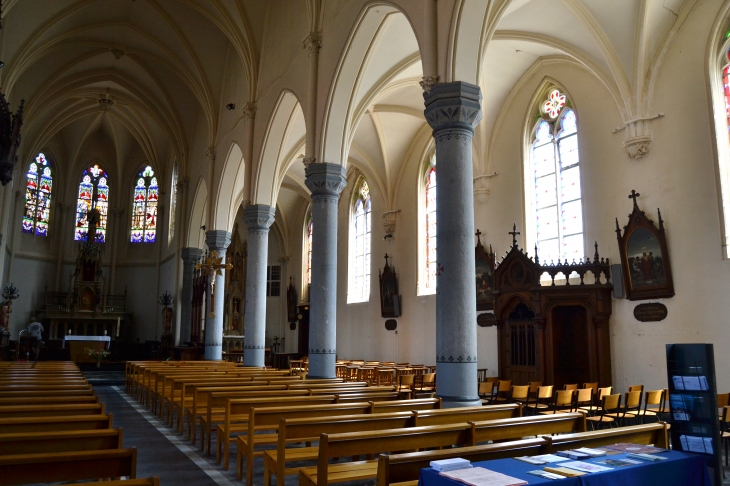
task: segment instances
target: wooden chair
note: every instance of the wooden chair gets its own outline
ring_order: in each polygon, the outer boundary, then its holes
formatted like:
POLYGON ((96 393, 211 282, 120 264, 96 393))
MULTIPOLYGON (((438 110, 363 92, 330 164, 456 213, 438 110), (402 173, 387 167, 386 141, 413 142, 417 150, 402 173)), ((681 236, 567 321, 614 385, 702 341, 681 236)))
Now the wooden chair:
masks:
POLYGON ((612 388, 611 386, 598 389, 597 393, 594 393, 593 398, 593 404, 589 406, 582 406, 578 409, 590 415, 594 415, 601 407, 601 403, 603 396, 611 394, 612 388))
POLYGON ((721 439, 725 444, 725 461, 727 467, 728 465, 728 450, 730 447, 730 406, 724 406, 723 408, 721 422, 721 439))
POLYGON ((509 397, 512 385, 512 380, 499 380, 496 385, 493 389, 493 393, 490 402, 493 403, 506 403, 509 397))
POLYGON ((547 386, 542 386, 538 387, 536 392, 534 396, 534 402, 530 403, 529 398, 525 407, 526 411, 531 412, 531 414, 535 414, 539 411, 543 411, 548 408, 553 395, 553 388, 552 384, 547 386))
POLYGON ((723 415, 723 408, 730 405, 730 393, 721 393, 723 394, 718 394, 718 415, 721 421, 722 421, 723 415))
POLYGON ((526 385, 522 386, 512 386, 510 392, 508 401, 510 402, 523 404, 523 405, 527 403, 529 395, 529 386, 526 385))
POLYGON ((663 388, 660 390, 649 391, 645 392, 644 407, 643 409, 638 411, 636 415, 637 422, 643 423, 647 416, 651 416, 656 417, 659 421, 658 415, 664 407, 664 400, 666 399, 663 388))
POLYGON ((399 376, 397 391, 400 394, 405 394, 409 399, 412 394, 415 384, 415 375, 411 374, 405 374, 399 376))
POLYGON ((566 390, 577 390, 578 388, 578 384, 565 384, 563 389, 566 390))
POLYGON ((559 390, 555 392, 551 406, 552 411, 541 411, 540 414, 551 414, 560 413, 572 410, 574 402, 574 398, 575 390, 559 390))
POLYGON ((480 368, 482 369, 478 369, 478 372, 477 377, 479 382, 483 382, 486 381, 488 368, 480 368))
POLYGON ((539 387, 543 386, 543 382, 541 381, 535 381, 533 382, 528 382, 529 390, 529 396, 535 396, 539 387))
POLYGON ((617 420, 620 425, 625 425, 626 420, 635 419, 641 410, 642 392, 638 390, 630 391, 625 394, 624 401, 624 408, 618 411, 609 413, 609 416, 617 420))
POLYGON ((491 399, 493 394, 493 390, 494 382, 480 382, 478 389, 478 394, 480 398, 487 399, 491 399))
POLYGON ((594 391, 593 388, 584 388, 576 390, 575 394, 574 405, 573 410, 577 411, 581 408, 587 406, 591 406, 593 402, 594 391))
POLYGON ((395 369, 393 368, 381 368, 383 367, 377 369, 377 385, 393 385, 394 381, 395 369))
POLYGON ((436 373, 427 373, 421 375, 417 377, 417 383, 414 390, 418 393, 427 393, 435 391, 435 385, 436 373))
POLYGON ((632 385, 631 387, 630 385, 628 391, 631 392, 638 391, 642 393, 643 393, 644 387, 644 385, 632 385))
POLYGON ((597 382, 592 382, 590 383, 585 383, 583 384, 583 388, 592 388, 594 391, 595 394, 597 392, 599 387, 599 383, 597 382))
POLYGON ((588 417, 585 419, 591 423, 592 430, 595 430, 596 425, 600 428, 603 424, 607 424, 610 428, 615 422, 615 418, 608 414, 614 414, 619 412, 621 408, 621 394, 615 394, 613 395, 605 395, 602 397, 601 404, 596 416, 588 417))

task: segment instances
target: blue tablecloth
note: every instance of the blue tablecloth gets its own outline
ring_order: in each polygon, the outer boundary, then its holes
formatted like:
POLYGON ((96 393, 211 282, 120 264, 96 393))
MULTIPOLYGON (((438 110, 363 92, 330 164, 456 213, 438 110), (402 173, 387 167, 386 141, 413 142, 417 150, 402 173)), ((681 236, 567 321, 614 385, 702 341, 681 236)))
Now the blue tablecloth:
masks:
MULTIPOLYGON (((590 473, 584 476, 559 480, 550 480, 527 474, 527 471, 545 468, 545 466, 531 464, 514 459, 504 459, 474 463, 474 467, 481 467, 527 481, 530 485, 551 483, 567 486, 705 486, 711 486, 709 475, 702 456, 678 451, 668 451, 661 454, 669 460, 653 463, 647 462, 637 465, 617 467, 609 471, 598 473, 590 473)), ((441 476, 431 468, 425 468, 421 472, 418 486, 465 486, 461 483, 441 476)), ((587 461, 595 463, 606 458, 615 459, 626 458, 625 453, 598 458, 594 458, 587 461)))

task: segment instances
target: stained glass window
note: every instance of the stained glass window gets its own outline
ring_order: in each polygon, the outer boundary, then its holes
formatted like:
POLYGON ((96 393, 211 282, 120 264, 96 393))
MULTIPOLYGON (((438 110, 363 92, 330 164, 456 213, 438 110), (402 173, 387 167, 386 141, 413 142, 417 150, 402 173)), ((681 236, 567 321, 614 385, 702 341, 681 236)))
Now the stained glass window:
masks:
POLYGON ((35 160, 30 165, 27 175, 25 211, 22 224, 22 228, 23 232, 40 236, 47 236, 49 224, 52 184, 52 171, 47 159, 43 153, 39 153, 35 160))
POLYGON ((131 236, 131 243, 154 243, 156 235, 157 214, 159 193, 158 182, 151 167, 147 166, 144 170, 139 173, 133 196, 131 236))
POLYGON ((427 293, 431 293, 435 292, 436 286, 437 256, 436 238, 437 232, 436 209, 436 179, 435 156, 426 174, 425 195, 425 253, 426 273, 425 286, 427 293))
POLYGON ((730 50, 726 50, 723 54, 723 58, 721 62, 723 66, 722 73, 722 105, 724 108, 725 126, 717 129, 718 151, 720 154, 720 176, 725 228, 724 230, 725 236, 724 246, 726 258, 730 258, 730 170, 729 166, 730 156, 728 152, 730 148, 728 144, 730 133, 730 63, 730 50))
POLYGON ((536 126, 531 159, 533 183, 532 207, 537 247, 541 262, 548 263, 562 261, 577 262, 584 257, 583 226, 577 124, 575 112, 570 108, 566 96, 556 89, 549 91, 547 99, 540 104, 541 117, 536 126))
POLYGON ((364 302, 369 300, 370 288, 371 238, 371 199, 368 184, 363 179, 357 191, 353 209, 353 230, 350 245, 351 261, 350 259, 351 269, 350 288, 348 294, 348 302, 364 302))
POLYGON ((108 177, 107 173, 97 165, 95 165, 85 170, 82 174, 82 180, 79 185, 76 212, 76 226, 74 239, 78 241, 86 241, 88 233, 88 212, 93 208, 97 208, 100 214, 100 218, 97 224, 95 241, 99 243, 105 242, 108 213, 108 200, 109 196, 108 177))
POLYGON ((312 253, 312 241, 313 223, 310 217, 309 222, 306 227, 307 228, 306 235, 306 249, 307 260, 306 271, 307 269, 306 281, 308 285, 311 284, 312 253))
POLYGON ((173 171, 171 189, 170 212, 169 218, 168 239, 168 245, 171 243, 174 237, 176 218, 177 189, 178 176, 177 171, 177 167, 173 166, 173 171))

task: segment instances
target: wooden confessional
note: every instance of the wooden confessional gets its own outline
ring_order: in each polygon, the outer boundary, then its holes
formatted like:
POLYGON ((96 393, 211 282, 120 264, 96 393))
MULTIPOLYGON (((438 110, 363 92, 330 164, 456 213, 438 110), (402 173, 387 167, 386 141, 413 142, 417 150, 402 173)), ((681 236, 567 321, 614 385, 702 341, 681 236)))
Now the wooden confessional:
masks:
POLYGON ((611 369, 609 320, 612 310, 609 259, 599 259, 597 244, 594 259, 586 258, 586 261, 541 265, 537 256, 533 262, 513 240, 513 246, 496 269, 494 274, 495 294, 494 310, 499 342, 499 376, 518 385, 533 381, 542 381, 560 388, 565 384, 599 382, 600 386, 611 385, 611 369), (548 274, 551 279, 541 281, 541 276, 548 274), (564 277, 573 275, 572 282, 564 277))

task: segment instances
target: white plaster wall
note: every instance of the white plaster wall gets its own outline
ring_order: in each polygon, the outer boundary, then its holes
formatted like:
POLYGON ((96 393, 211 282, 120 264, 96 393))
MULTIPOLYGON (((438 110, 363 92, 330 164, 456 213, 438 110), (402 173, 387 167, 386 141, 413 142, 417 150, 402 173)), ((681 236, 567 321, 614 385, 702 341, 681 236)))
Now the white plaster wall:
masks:
POLYGON ((25 329, 31 321, 30 319, 36 315, 36 311, 42 308, 44 300, 44 288, 46 284, 52 285, 56 270, 55 261, 16 257, 10 281, 18 288, 19 298, 13 302, 10 323, 11 338, 16 340, 20 330, 25 329))
POLYGON ((133 266, 123 266, 117 268, 117 285, 116 292, 122 294, 126 287, 127 295, 127 312, 134 314, 130 334, 141 342, 148 340, 159 339, 161 332, 161 326, 156 326, 158 306, 156 300, 155 275, 156 269, 154 265, 137 265, 133 266))

